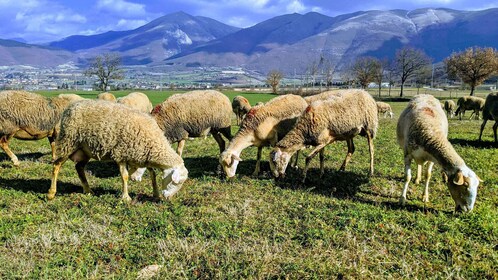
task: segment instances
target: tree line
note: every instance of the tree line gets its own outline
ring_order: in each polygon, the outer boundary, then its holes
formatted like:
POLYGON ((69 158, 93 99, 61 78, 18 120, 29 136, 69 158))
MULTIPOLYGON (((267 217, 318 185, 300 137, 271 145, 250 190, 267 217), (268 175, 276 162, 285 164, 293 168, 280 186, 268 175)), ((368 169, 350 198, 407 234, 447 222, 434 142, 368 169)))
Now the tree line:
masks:
MULTIPOLYGON (((444 75, 450 80, 458 80, 470 86, 470 95, 474 95, 475 88, 493 75, 498 73, 498 53, 495 49, 487 47, 470 47, 463 51, 453 53, 448 57, 437 67, 432 64, 432 59, 421 50, 407 46, 397 50, 393 59, 381 59, 369 56, 365 56, 357 57, 343 73, 343 82, 350 85, 357 84, 364 89, 372 83, 377 84, 380 96, 381 88, 383 83, 387 83, 389 87, 389 94, 393 85, 397 82, 400 86, 400 97, 404 97, 404 87, 408 81, 414 82, 417 88, 427 84, 430 79, 432 88, 434 75, 440 76, 444 75)), ((267 76, 267 84, 271 87, 273 92, 277 93, 279 84, 284 75, 278 70, 271 70, 267 76)), ((314 62, 309 66, 307 72, 311 78, 314 85, 315 77, 318 71, 318 65, 323 64, 323 57, 321 57, 318 63, 314 62)), ((330 63, 327 63, 325 69, 327 79, 326 83, 327 87, 332 80, 333 69, 330 63)))

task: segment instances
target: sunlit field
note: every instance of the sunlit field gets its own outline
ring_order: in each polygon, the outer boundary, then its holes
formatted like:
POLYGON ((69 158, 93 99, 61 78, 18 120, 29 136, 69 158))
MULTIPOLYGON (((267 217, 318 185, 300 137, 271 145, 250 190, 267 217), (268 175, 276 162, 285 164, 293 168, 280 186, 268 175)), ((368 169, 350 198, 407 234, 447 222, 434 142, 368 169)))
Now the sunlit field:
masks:
MULTIPOLYGON (((251 176, 255 164, 256 147, 243 150, 236 180, 226 181, 217 173, 219 147, 212 137, 187 141, 182 155, 190 175, 181 191, 169 201, 156 201, 152 196, 152 188, 147 172, 142 182, 131 182, 130 195, 133 200, 129 205, 120 200, 122 182, 115 163, 92 161, 87 165, 87 176, 95 195, 84 195, 74 166, 69 160, 61 169, 56 197, 53 201, 46 201, 52 168, 50 147, 46 139, 38 141, 11 141, 11 148, 22 163, 16 169, 2 150, 0 157, 0 278, 63 279, 100 278, 136 279, 142 269, 150 265, 160 265, 156 279, 311 279, 368 279, 372 278, 437 279, 498 279, 498 146, 492 142, 492 121, 485 129, 482 144, 477 141, 481 121, 449 119, 449 140, 468 165, 484 182, 479 188, 475 209, 472 213, 453 214, 454 204, 447 187, 442 183, 440 166, 435 166, 429 191, 430 203, 422 203, 423 185, 411 185, 405 207, 398 204, 403 182, 403 154, 397 143, 395 129, 398 116, 408 102, 386 99, 394 109, 394 119, 381 118, 375 144, 375 176, 368 176, 369 156, 366 138, 355 137, 356 152, 345 172, 338 171, 347 150, 346 142, 338 142, 326 147, 326 174, 320 179, 318 156, 313 162, 305 184, 301 184, 299 170, 288 170, 285 180, 275 181, 271 177, 267 160, 270 148, 264 149, 261 176, 251 176)), ((274 98, 271 94, 223 91, 231 98, 242 93, 252 104, 274 98)), ((158 104, 173 93, 169 91, 147 92, 153 104, 158 104)), ((450 98, 448 92, 436 92, 436 98, 450 98)), ((76 92, 87 98, 95 98, 96 93, 76 92)), ((304 157, 300 157, 299 167, 304 167, 304 157)), ((407 93, 410 97, 417 91, 411 88, 407 93)), ((41 93, 52 96, 62 91, 41 93)), ((392 97, 397 97, 400 91, 392 91, 392 97)), ((377 98, 377 92, 374 88, 371 92, 377 98)), ((116 97, 129 92, 117 92, 116 97)), ((477 94, 484 97, 486 92, 482 91, 477 94)), ((232 134, 239 128, 233 125, 232 134)))

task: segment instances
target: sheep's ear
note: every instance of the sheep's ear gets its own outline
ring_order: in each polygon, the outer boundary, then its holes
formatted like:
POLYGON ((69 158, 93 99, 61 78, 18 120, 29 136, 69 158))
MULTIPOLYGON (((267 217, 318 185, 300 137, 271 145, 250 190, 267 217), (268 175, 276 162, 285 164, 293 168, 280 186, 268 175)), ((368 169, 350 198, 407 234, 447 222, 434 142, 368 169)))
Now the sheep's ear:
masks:
POLYGON ((455 175, 453 179, 453 183, 456 185, 463 185, 465 181, 464 178, 463 174, 461 170, 459 170, 455 175))
POLYGON ((234 154, 232 154, 231 158, 234 160, 242 161, 242 159, 238 156, 234 154))
POLYGON ((174 170, 173 168, 173 172, 171 177, 173 182, 176 184, 178 184, 180 182, 181 178, 181 176, 179 171, 176 167, 174 170))
POLYGON ((480 183, 484 182, 480 177, 476 175, 477 178, 479 182, 482 182, 480 183))

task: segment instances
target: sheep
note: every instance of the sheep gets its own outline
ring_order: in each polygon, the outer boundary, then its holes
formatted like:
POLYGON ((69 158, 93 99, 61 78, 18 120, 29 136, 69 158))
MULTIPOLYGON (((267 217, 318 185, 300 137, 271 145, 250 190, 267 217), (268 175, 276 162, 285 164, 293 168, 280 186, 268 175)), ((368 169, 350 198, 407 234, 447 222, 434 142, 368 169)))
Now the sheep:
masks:
POLYGON ((85 175, 84 168, 90 159, 105 160, 112 160, 118 164, 123 184, 122 199, 127 202, 131 200, 128 191, 128 170, 131 174, 139 167, 147 167, 151 173, 154 197, 168 199, 178 191, 188 176, 188 172, 181 157, 174 152, 160 128, 151 116, 121 104, 95 100, 87 100, 73 104, 63 113, 61 118, 60 133, 56 140, 56 158, 53 165, 52 180, 47 196, 49 200, 55 198, 58 173, 66 160, 70 159, 76 163, 75 167, 82 184, 85 193, 92 193, 85 175), (160 196, 157 186, 154 168, 160 169, 162 173, 162 183, 163 189, 160 196))
POLYGON ((23 91, 11 91, 9 90, 0 92, 0 146, 9 157, 15 166, 19 166, 20 163, 17 157, 10 149, 8 145, 12 137, 23 140, 38 140, 47 137, 50 143, 52 150, 52 157, 55 157, 54 143, 57 132, 57 125, 60 119, 60 115, 70 103, 84 99, 76 94, 61 94, 55 97, 48 98, 34 93, 23 91))
POLYGON ((473 209, 480 180, 478 176, 466 165, 464 161, 457 153, 451 144, 447 139, 448 129, 448 122, 444 112, 438 104, 439 101, 431 95, 421 94, 413 98, 408 104, 407 108, 401 113, 397 126, 397 140, 404 153, 405 175, 404 187, 400 199, 400 203, 404 205, 406 201, 406 196, 409 183, 411 179, 411 168, 410 166, 413 159, 417 164, 417 176, 415 182, 419 184, 422 173, 422 165, 427 163, 427 171, 425 175, 426 180, 423 201, 428 203, 429 199, 428 187, 434 163, 438 163, 442 167, 444 176, 447 180, 447 184, 452 197, 456 204, 455 211, 470 211, 473 209))
POLYGON ((181 157, 186 138, 187 139, 193 137, 204 137, 211 133, 219 146, 220 154, 225 148, 225 142, 220 134, 224 135, 227 139, 231 139, 231 117, 232 111, 230 102, 227 96, 218 91, 212 90, 195 90, 186 93, 173 95, 153 109, 152 115, 162 130, 170 143, 178 143, 177 152, 181 157))
POLYGON ((446 100, 444 103, 444 110, 446 113, 447 117, 452 118, 454 115, 455 110, 456 106, 456 104, 451 100, 446 100))
POLYGON ((376 103, 369 93, 363 90, 344 90, 324 100, 318 100, 311 103, 302 114, 294 128, 282 139, 278 142, 273 150, 270 154, 270 166, 275 177, 283 177, 290 158, 293 154, 307 145, 311 145, 315 147, 306 158, 306 163, 303 173, 303 182, 305 181, 307 172, 311 159, 320 151, 320 164, 321 176, 324 172, 323 158, 323 150, 325 146, 337 140, 343 140, 347 142, 348 146, 348 152, 340 170, 344 170, 350 160, 354 150, 353 138, 359 134, 366 137, 369 145, 370 157, 370 174, 373 175, 374 167, 374 152, 373 139, 375 138, 378 125, 378 116, 376 103))
POLYGON ((130 107, 145 113, 151 113, 152 109, 152 103, 150 102, 148 97, 144 93, 138 92, 132 92, 125 96, 121 97, 117 99, 117 103, 123 104, 130 107))
POLYGON ((484 107, 482 112, 483 118, 483 122, 480 129, 479 140, 480 141, 481 141, 482 133, 486 124, 488 120, 495 120, 495 124, 493 125, 494 139, 495 143, 498 143, 497 131, 498 125, 498 93, 490 93, 486 98, 484 107))
POLYGON ((466 110, 473 110, 473 112, 470 117, 471 120, 473 118, 471 117, 475 114, 477 119, 479 119, 479 112, 483 109, 485 101, 483 98, 476 97, 472 96, 465 96, 458 99, 457 104, 458 106, 455 112, 455 115, 459 115, 459 119, 461 120, 462 119, 462 115, 464 115, 466 110))
POLYGON ((291 129, 307 105, 306 101, 300 96, 288 94, 276 97, 261 106, 253 107, 247 114, 243 120, 237 133, 220 156, 220 163, 227 177, 231 178, 235 176, 238 163, 241 161, 240 156, 242 150, 250 146, 254 146, 258 147, 257 160, 253 175, 258 175, 260 171, 260 163, 262 148, 269 145, 274 146, 278 140, 285 136, 291 129))
POLYGON ((107 92, 102 92, 104 93, 100 93, 97 97, 97 99, 102 100, 110 101, 112 102, 116 102, 117 100, 115 96, 111 93, 107 92))
POLYGON ((383 115, 385 119, 388 114, 390 118, 393 118, 394 114, 392 111, 391 106, 387 103, 378 101, 376 102, 378 113, 383 115))
POLYGON ((245 114, 247 114, 251 108, 251 106, 248 100, 244 97, 239 95, 240 96, 235 96, 232 101, 232 109, 236 116, 237 120, 237 124, 238 126, 241 122, 245 114))
POLYGON ((260 102, 255 103, 254 107, 255 106, 259 106, 264 105, 264 102, 258 101, 260 102))

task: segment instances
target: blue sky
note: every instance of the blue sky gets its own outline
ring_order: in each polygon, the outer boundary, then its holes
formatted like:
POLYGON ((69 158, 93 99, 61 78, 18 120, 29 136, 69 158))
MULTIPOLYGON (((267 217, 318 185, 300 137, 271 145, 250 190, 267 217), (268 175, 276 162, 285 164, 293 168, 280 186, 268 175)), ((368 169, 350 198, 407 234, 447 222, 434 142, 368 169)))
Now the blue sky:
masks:
POLYGON ((199 15, 209 17, 230 25, 241 27, 248 27, 257 23, 275 16, 290 13, 303 13, 314 11, 331 16, 363 10, 376 10, 404 9, 409 10, 426 7, 437 8, 442 7, 460 10, 479 10, 498 7, 498 1, 482 0, 467 1, 455 0, 363 0, 359 1, 349 0, 213 0, 148 0, 144 1, 126 0, 0 0, 0 39, 21 38, 32 43, 39 43, 57 40, 72 35, 89 35, 101 33, 111 30, 127 30, 136 28, 164 15, 179 11, 183 11, 192 15, 199 15))

